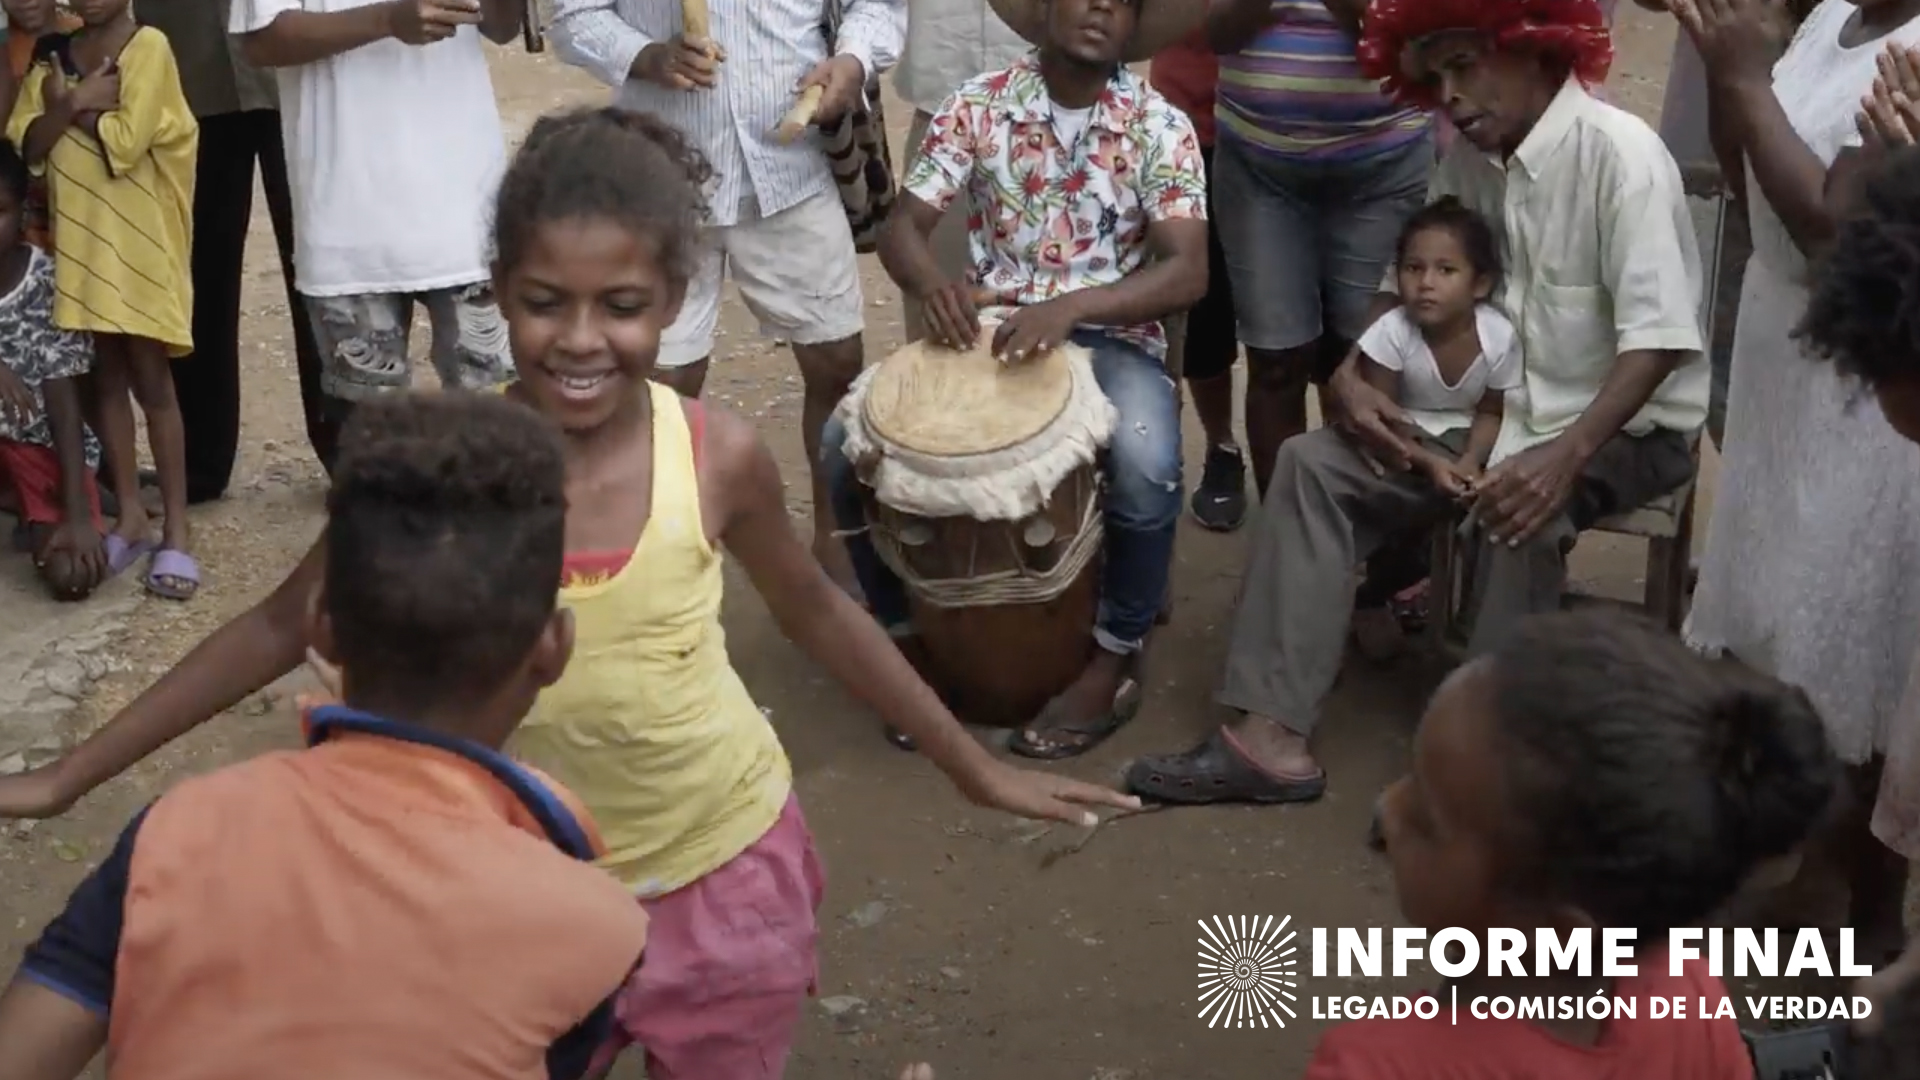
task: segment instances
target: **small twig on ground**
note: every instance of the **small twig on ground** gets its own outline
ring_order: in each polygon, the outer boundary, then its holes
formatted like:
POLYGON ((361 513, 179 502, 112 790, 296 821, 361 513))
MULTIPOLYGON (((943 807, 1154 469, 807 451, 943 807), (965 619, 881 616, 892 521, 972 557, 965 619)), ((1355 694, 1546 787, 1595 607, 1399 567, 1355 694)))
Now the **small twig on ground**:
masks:
POLYGON ((1136 809, 1122 810, 1099 821, 1075 842, 1050 852, 1042 858, 1040 866, 1042 870, 1049 869, 1062 859, 1081 851, 1108 825, 1127 818, 1153 813, 1167 809, 1170 804, 1150 803, 1136 809))

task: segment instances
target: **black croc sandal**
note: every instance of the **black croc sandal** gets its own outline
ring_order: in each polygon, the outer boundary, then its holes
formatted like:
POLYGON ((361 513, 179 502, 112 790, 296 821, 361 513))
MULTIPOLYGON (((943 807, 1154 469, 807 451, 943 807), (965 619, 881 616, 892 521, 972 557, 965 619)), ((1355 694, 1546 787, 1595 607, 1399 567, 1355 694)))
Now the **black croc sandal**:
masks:
POLYGON ((1108 712, 1090 728, 1074 728, 1057 719, 1061 704, 1060 697, 1052 699, 1029 724, 1015 731, 1008 743, 1010 753, 1033 760, 1054 761, 1070 759, 1087 753, 1101 745, 1136 717, 1144 701, 1144 688, 1137 674, 1137 663, 1129 661, 1108 712))
POLYGON ((1197 748, 1182 754, 1141 759, 1129 767, 1126 776, 1127 789, 1144 799, 1182 805, 1205 805, 1247 803, 1267 805, 1316 801, 1326 792, 1325 772, 1309 778, 1283 778, 1260 769, 1244 758, 1218 730, 1197 748))

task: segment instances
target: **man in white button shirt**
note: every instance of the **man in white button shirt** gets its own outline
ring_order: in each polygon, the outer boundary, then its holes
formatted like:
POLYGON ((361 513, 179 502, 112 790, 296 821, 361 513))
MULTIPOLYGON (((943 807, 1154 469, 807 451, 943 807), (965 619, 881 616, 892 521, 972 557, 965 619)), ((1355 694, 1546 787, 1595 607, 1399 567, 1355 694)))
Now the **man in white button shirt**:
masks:
MULTIPOLYGON (((912 170, 933 116, 962 84, 980 74, 1007 68, 1033 48, 993 13, 986 0, 908 0, 909 15, 905 51, 893 75, 894 91, 916 111, 905 141, 909 156, 904 168, 912 170)), ((929 240, 940 269, 951 281, 964 279, 969 261, 967 215, 964 210, 943 216, 929 240)), ((920 303, 903 294, 902 300, 908 341, 926 337, 926 326, 920 303)))
MULTIPOLYGON (((1674 490, 1692 473, 1690 441, 1706 419, 1709 381, 1698 315, 1703 282, 1697 245, 1677 166, 1654 130, 1585 90, 1603 79, 1612 55, 1604 17, 1595 0, 1378 0, 1369 10, 1362 52, 1370 73, 1418 103, 1443 107, 1460 134, 1435 172, 1432 195, 1452 194, 1495 225, 1508 263, 1503 305, 1521 335, 1523 386, 1509 392, 1499 440, 1472 497, 1479 556, 1473 648, 1479 654, 1497 646, 1523 617, 1560 607, 1569 551, 1580 528, 1674 490)), ((1388 535, 1445 521, 1456 507, 1400 458, 1388 426, 1408 420, 1404 412, 1365 383, 1351 357, 1329 385, 1342 427, 1311 432, 1283 444, 1254 535, 1219 700, 1245 716, 1192 752, 1136 762, 1128 783, 1141 796, 1191 803, 1306 801, 1320 796, 1326 779, 1307 742, 1339 668, 1347 635, 1348 575, 1388 535)))
POLYGON ((561 56, 618 89, 617 104, 654 114, 688 135, 712 165, 712 249, 691 283, 677 318, 662 338, 656 379, 691 397, 702 389, 714 342, 723 276, 730 276, 765 334, 790 341, 804 380, 803 436, 814 478, 815 554, 839 582, 854 588, 844 545, 835 539, 818 460, 820 431, 862 366, 863 302, 852 232, 825 155, 813 135, 783 145, 773 134, 804 84, 826 87, 816 120, 827 123, 857 105, 870 76, 893 66, 904 43, 908 0, 843 0, 838 40, 829 44, 824 29, 828 0, 708 0, 711 40, 687 38, 676 0, 556 0, 551 32, 561 56))

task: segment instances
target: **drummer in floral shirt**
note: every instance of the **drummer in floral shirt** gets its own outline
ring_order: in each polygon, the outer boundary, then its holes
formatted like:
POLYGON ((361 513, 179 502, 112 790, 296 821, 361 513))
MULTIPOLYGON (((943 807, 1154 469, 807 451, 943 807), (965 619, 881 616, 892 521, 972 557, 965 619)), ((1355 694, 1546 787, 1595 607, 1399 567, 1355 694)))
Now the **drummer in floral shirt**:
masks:
MULTIPOLYGON (((980 315, 1004 319, 993 332, 994 352, 1014 364, 1070 341, 1090 349, 1095 377, 1121 417, 1106 461, 1105 552, 1093 658, 1081 676, 1012 741, 1013 752, 1040 759, 1068 758, 1091 750, 1135 715, 1143 695, 1136 660, 1166 596, 1175 525, 1183 507, 1178 395, 1163 365, 1168 344, 1161 320, 1192 307, 1208 288, 1205 165, 1189 118, 1125 68, 1189 34, 1206 5, 1163 0, 990 0, 996 15, 1038 49, 1009 67, 967 81, 935 114, 880 243, 881 262, 905 292, 924 306, 929 337, 957 347, 971 347, 981 333, 980 315), (967 214, 972 266, 965 280, 950 279, 939 267, 928 238, 942 217, 956 209, 967 214)), ((862 533, 849 536, 850 554, 876 616, 913 655, 904 591, 862 533)), ((863 525, 854 472, 838 451, 844 433, 832 424, 823 437, 834 479, 836 516, 850 533, 863 525)))

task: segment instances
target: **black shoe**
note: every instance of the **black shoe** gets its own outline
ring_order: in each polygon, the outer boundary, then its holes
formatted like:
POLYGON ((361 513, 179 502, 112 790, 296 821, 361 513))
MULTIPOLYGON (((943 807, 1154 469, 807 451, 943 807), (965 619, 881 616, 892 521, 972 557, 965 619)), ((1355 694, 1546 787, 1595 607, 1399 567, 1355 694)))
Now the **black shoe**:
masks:
POLYGON ((1238 529, 1244 521, 1247 507, 1245 458, 1237 447, 1209 447, 1204 463, 1201 481, 1191 498, 1191 510, 1197 522, 1210 530, 1228 532, 1238 529))

